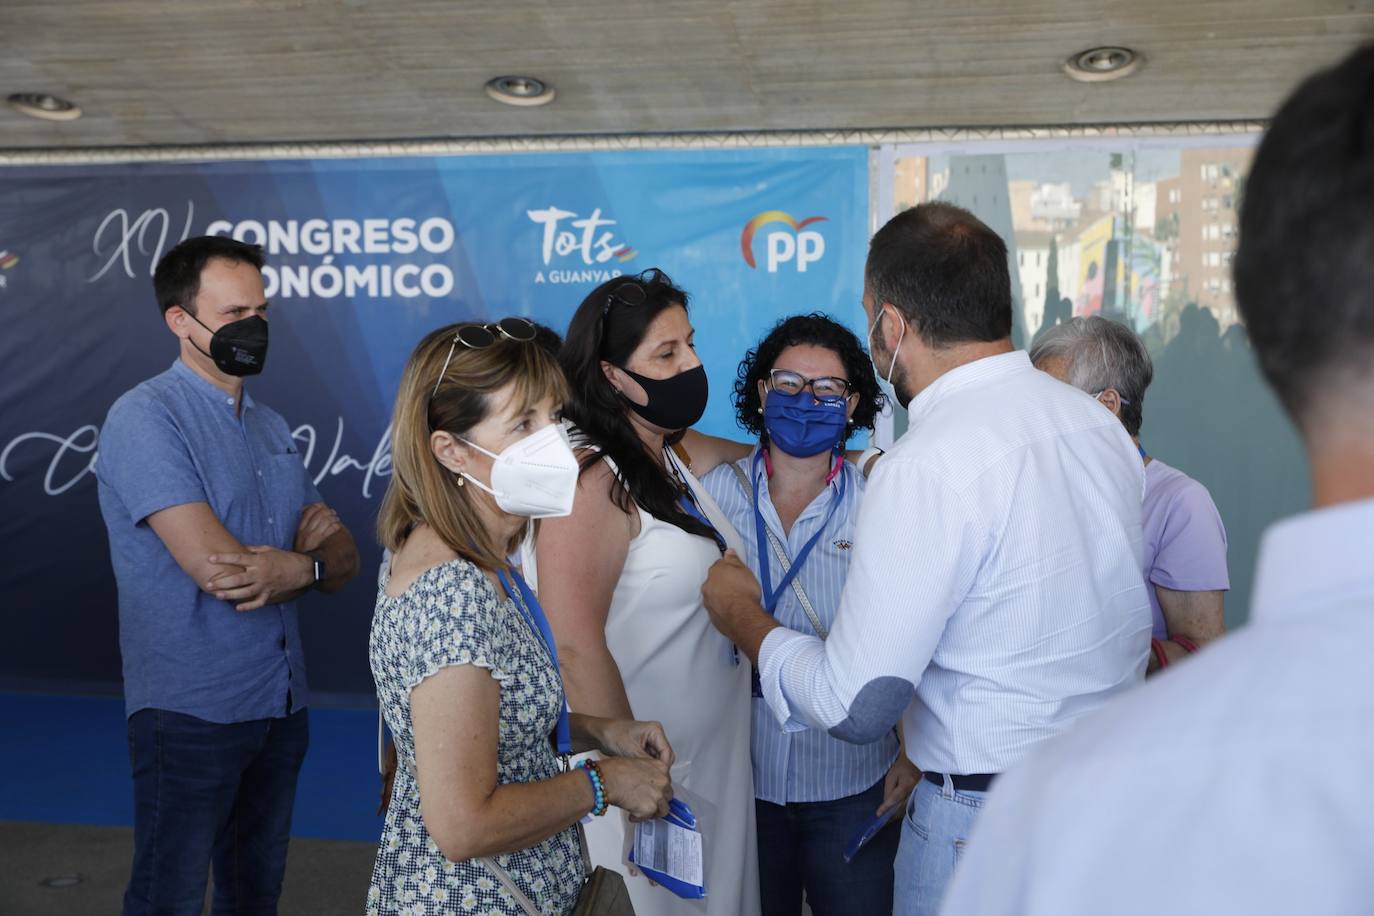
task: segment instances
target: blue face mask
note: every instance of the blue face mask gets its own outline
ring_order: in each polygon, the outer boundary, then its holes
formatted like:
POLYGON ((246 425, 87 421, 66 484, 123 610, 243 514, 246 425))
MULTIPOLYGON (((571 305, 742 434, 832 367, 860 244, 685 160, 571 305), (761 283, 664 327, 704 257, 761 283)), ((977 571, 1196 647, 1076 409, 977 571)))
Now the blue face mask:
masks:
POLYGON ((764 425, 770 441, 787 454, 796 457, 810 457, 839 447, 845 437, 848 419, 845 399, 840 397, 817 399, 806 389, 791 396, 776 390, 769 390, 763 411, 764 425))

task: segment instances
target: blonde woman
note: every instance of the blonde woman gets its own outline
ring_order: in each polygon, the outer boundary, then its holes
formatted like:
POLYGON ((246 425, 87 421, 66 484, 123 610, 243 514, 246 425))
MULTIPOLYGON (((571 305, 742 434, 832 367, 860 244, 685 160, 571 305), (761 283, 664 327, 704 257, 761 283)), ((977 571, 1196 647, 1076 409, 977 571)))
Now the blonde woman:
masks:
POLYGON ((553 642, 539 603, 507 560, 525 536, 531 517, 553 517, 570 511, 577 478, 577 466, 557 421, 567 387, 556 361, 533 341, 535 329, 521 318, 490 325, 464 324, 445 327, 422 340, 405 367, 393 417, 393 474, 379 517, 379 537, 393 556, 380 584, 370 643, 370 659, 381 709, 395 739, 399 765, 368 895, 368 913, 525 912, 501 883, 503 874, 544 914, 568 913, 576 901, 584 873, 574 825, 583 817, 618 805, 636 820, 665 814, 672 792, 668 773, 674 756, 659 724, 568 714, 553 642), (597 767, 562 772, 557 754, 593 749, 608 755, 597 767))

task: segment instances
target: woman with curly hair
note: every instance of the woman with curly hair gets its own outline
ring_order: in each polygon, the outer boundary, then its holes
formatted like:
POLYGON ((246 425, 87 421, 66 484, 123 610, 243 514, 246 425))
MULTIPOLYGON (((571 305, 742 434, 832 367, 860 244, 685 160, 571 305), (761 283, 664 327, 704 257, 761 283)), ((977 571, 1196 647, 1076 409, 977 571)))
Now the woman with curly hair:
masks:
MULTIPOLYGON (((847 571, 864 476, 856 466, 845 461, 844 444, 857 429, 871 429, 884 401, 868 354, 851 330, 820 313, 790 317, 778 323, 740 365, 734 396, 739 425, 759 441, 747 457, 711 470, 701 481, 746 543, 743 559, 755 571, 762 586, 764 606, 786 627, 825 638, 836 614, 847 571)), ((893 732, 868 745, 852 745, 816 729, 788 732, 770 713, 755 680, 751 739, 763 916, 799 916, 804 895, 816 915, 891 912, 894 860, 901 832, 889 822, 847 863, 846 846, 878 818, 899 810, 919 777, 893 732)))

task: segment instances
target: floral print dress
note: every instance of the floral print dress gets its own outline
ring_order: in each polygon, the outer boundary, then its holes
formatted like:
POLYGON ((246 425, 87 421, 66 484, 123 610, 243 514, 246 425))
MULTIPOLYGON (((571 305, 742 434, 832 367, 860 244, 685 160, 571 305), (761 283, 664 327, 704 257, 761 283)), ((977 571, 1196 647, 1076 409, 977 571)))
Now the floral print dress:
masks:
MULTIPOLYGON (((449 665, 475 665, 488 670, 500 685, 498 756, 498 779, 501 784, 539 781, 557 776, 560 768, 550 740, 563 702, 562 686, 548 654, 510 599, 502 599, 475 564, 457 559, 426 570, 398 598, 385 594, 387 575, 381 582, 370 636, 370 660, 380 706, 397 748, 398 768, 365 906, 368 916, 435 916, 454 912, 522 916, 524 912, 478 860, 448 861, 425 831, 415 776, 415 751, 409 692, 426 678, 449 665)), ((549 916, 567 913, 575 903, 582 879, 582 862, 574 830, 568 829, 532 847, 494 857, 528 896, 549 916)))

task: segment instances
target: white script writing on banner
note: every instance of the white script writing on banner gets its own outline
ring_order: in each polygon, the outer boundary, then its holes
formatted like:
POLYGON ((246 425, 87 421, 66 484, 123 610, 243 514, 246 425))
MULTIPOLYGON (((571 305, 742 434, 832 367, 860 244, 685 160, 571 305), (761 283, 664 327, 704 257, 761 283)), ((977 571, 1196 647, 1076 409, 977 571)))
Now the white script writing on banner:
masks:
POLYGON ((601 208, 595 208, 590 216, 573 219, 562 229, 563 221, 570 217, 578 217, 577 213, 551 206, 541 210, 527 210, 527 217, 543 228, 541 253, 544 265, 550 265, 554 254, 562 258, 576 253, 585 265, 601 264, 629 249, 617 241, 612 231, 597 232, 617 224, 615 220, 602 217, 601 208))
MULTIPOLYGON (((389 425, 377 443, 370 459, 364 464, 350 455, 340 452, 344 431, 344 418, 338 417, 335 436, 328 456, 313 477, 317 487, 326 477, 335 476, 351 470, 362 471, 364 475, 361 490, 363 498, 371 498, 371 486, 374 478, 390 476, 391 470, 391 429, 389 425)), ((303 461, 308 470, 311 466, 318 440, 315 427, 303 423, 292 432, 293 438, 304 447, 303 461)))
POLYGON ((69 490, 88 474, 94 472, 99 431, 93 423, 81 427, 66 437, 40 431, 25 433, 11 440, 0 453, 0 479, 11 482, 16 479, 10 472, 8 467, 11 454, 21 446, 30 443, 46 444, 54 448, 44 474, 43 483, 45 495, 56 496, 69 490))
MULTIPOLYGON (((23 433, 10 440, 0 452, 0 480, 15 483, 19 478, 10 466, 20 452, 47 447, 51 452, 40 456, 40 462, 44 460, 42 484, 46 496, 60 496, 73 488, 95 469, 100 429, 94 424, 86 424, 66 436, 40 431, 23 433)), ((334 436, 328 454, 318 466, 314 465, 318 440, 314 427, 303 423, 292 432, 293 438, 303 446, 302 460, 317 486, 327 479, 353 472, 362 472, 361 496, 372 499, 374 482, 391 474, 390 426, 385 430, 375 446, 369 459, 364 462, 343 451, 344 419, 338 416, 334 436)))
MULTIPOLYGON (((136 277, 136 269, 146 269, 147 276, 152 276, 155 267, 166 249, 171 229, 171 216, 165 208, 146 209, 133 219, 125 208, 117 208, 106 215, 97 228, 92 240, 92 248, 97 257, 106 256, 106 246, 110 245, 108 258, 98 271, 88 278, 88 282, 93 282, 104 276, 115 264, 120 264, 125 275, 132 280, 136 277), (150 247, 149 243, 154 237, 157 243, 150 247)), ((194 218, 194 203, 187 200, 186 214, 177 243, 189 238, 194 218)))

